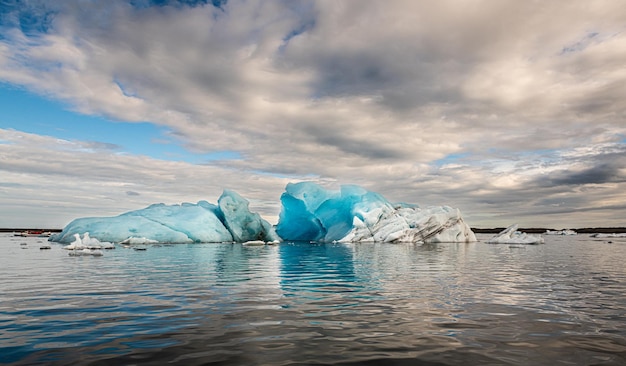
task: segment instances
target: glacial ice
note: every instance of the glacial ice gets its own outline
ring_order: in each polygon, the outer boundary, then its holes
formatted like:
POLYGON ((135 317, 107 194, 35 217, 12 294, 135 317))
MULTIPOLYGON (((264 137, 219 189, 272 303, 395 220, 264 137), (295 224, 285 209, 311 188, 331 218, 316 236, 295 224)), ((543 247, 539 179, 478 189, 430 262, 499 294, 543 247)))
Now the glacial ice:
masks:
POLYGON ((234 242, 261 241, 271 241, 278 240, 272 225, 260 217, 259 213, 250 213, 248 206, 249 202, 234 191, 226 190, 218 200, 219 210, 224 224, 231 234, 234 242))
POLYGON ((95 238, 90 238, 89 232, 84 232, 82 239, 78 233, 76 233, 73 235, 75 239, 68 245, 63 248, 69 250, 89 250, 110 249, 114 249, 115 247, 113 243, 109 242, 102 242, 95 238))
POLYGON ((569 236, 573 235, 577 235, 577 232, 573 230, 569 229, 566 229, 562 230, 546 230, 545 235, 565 235, 569 236))
POLYGON ((75 219, 66 226, 63 231, 50 237, 50 241, 69 243, 73 240, 75 234, 82 234, 88 232, 91 237, 103 241, 117 243, 181 243, 204 242, 225 242, 255 240, 273 241, 279 239, 271 225, 257 214, 249 211, 249 202, 234 192, 225 190, 219 200, 219 207, 202 200, 196 204, 186 203, 179 205, 154 204, 143 209, 132 211, 113 217, 92 217, 75 219))
POLYGON ((339 191, 326 190, 313 182, 289 183, 281 197, 282 208, 276 232, 284 240, 296 240, 330 242, 421 242, 429 243, 444 242, 474 242, 476 238, 468 225, 463 221, 460 211, 446 206, 421 209, 415 205, 401 203, 392 204, 379 194, 368 191, 358 186, 348 185, 341 186, 339 191))
POLYGON ((540 244, 544 243, 544 239, 540 236, 536 236, 525 233, 518 231, 518 224, 513 224, 498 234, 487 241, 487 243, 492 244, 540 244))
POLYGON ((599 238, 626 238, 626 233, 593 233, 595 234, 591 234, 590 237, 599 238))
POLYGON ((464 221, 459 210, 445 206, 421 208, 415 205, 402 203, 392 204, 381 195, 353 185, 344 185, 337 191, 327 190, 313 182, 289 183, 280 199, 282 205, 278 225, 274 227, 256 213, 249 212, 249 201, 232 191, 225 190, 215 205, 202 200, 196 204, 186 203, 179 205, 154 204, 143 209, 132 211, 113 217, 91 217, 75 219, 64 228, 62 232, 51 236, 49 240, 66 243, 78 240, 95 239, 104 242, 131 244, 211 242, 268 243, 275 243, 281 240, 331 242, 471 242, 476 241, 475 235, 464 221))

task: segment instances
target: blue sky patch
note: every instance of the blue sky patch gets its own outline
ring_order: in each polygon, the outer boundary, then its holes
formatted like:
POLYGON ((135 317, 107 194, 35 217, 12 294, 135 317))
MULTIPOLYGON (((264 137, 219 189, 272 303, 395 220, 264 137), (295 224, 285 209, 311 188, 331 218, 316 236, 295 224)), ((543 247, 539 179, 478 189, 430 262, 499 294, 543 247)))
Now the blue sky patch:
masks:
POLYGON ((17 130, 29 133, 49 136, 65 140, 73 140, 91 142, 95 146, 115 152, 149 156, 158 159, 174 161, 185 161, 191 163, 201 163, 210 161, 240 159, 239 153, 232 151, 223 151, 204 154, 198 154, 192 153, 180 146, 180 142, 169 136, 170 130, 147 122, 133 123, 117 122, 102 117, 83 115, 69 110, 60 103, 52 101, 20 89, 4 84, 0 84, 0 128, 17 130))

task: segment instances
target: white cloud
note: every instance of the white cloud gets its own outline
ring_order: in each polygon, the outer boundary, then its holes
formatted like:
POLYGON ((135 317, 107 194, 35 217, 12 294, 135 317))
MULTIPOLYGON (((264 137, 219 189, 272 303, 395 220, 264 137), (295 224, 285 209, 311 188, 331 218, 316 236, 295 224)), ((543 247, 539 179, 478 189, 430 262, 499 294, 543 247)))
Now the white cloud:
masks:
MULTIPOLYGON (((183 146, 196 153, 236 150, 243 159, 198 166, 159 162, 143 157, 98 153, 98 159, 89 161, 99 173, 88 172, 88 165, 65 154, 58 144, 38 152, 73 166, 71 173, 58 167, 58 173, 89 181, 130 175, 134 168, 154 180, 149 194, 132 185, 120 188, 125 204, 197 196, 192 173, 231 177, 211 184, 211 191, 232 188, 242 194, 266 188, 276 197, 283 182, 306 177, 345 183, 358 183, 399 200, 463 206, 464 213, 488 216, 485 224, 507 225, 521 205, 528 214, 541 214, 541 203, 557 198, 576 204, 567 220, 585 223, 575 209, 619 211, 613 203, 625 184, 621 178, 599 183, 581 183, 575 190, 563 174, 546 187, 544 177, 560 171, 584 172, 603 159, 607 159, 606 177, 623 177, 625 163, 616 153, 604 152, 591 156, 570 158, 579 149, 594 150, 605 144, 624 151, 626 92, 624 13, 619 1, 579 1, 541 4, 512 1, 487 1, 422 3, 410 1, 358 1, 286 1, 230 1, 220 9, 207 5, 134 8, 123 1, 36 3, 39 7, 54 6, 55 15, 43 35, 30 36, 10 26, 0 42, 0 80, 67 102, 77 111, 129 122, 147 121, 168 127, 183 146), (443 168, 438 162, 456 153, 464 156, 443 168), (181 194, 167 193, 175 181, 181 194)), ((4 160, 3 169, 21 174, 50 174, 56 164, 39 164, 33 152, 4 160)), ((106 197, 98 187, 85 188, 85 197, 106 197)), ((542 219, 526 218, 528 224, 543 223, 542 219)), ((267 203, 270 194, 254 193, 267 203)))
POLYGON ((47 223, 53 227, 63 226, 74 218, 82 216, 109 216, 144 207, 152 203, 163 202, 169 204, 207 200, 215 203, 224 188, 237 187, 238 192, 251 201, 251 207, 271 219, 278 215, 280 195, 288 180, 270 175, 252 174, 232 169, 178 162, 163 161, 144 156, 136 156, 115 153, 107 149, 94 149, 91 143, 63 140, 11 130, 0 130, 0 169, 3 173, 0 179, 0 200, 4 203, 0 221, 5 226, 12 227, 30 224, 47 223), (20 216, 18 212, 29 215, 20 216))

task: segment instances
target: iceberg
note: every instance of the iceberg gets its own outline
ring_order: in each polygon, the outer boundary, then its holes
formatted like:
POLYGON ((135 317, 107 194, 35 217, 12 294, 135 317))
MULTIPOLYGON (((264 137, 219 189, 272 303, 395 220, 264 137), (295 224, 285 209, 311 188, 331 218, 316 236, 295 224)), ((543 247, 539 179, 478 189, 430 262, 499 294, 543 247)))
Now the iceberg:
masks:
POLYGON ((220 198, 218 206, 200 200, 197 204, 185 203, 177 205, 153 204, 143 209, 132 211, 113 217, 92 217, 75 219, 71 222, 59 233, 51 236, 48 240, 63 243, 69 243, 75 240, 75 235, 89 233, 91 239, 96 239, 102 242, 123 243, 176 243, 225 242, 255 240, 272 241, 279 240, 272 226, 258 215, 249 211, 249 201, 232 191, 224 191, 220 198))
POLYGON ((224 190, 216 205, 201 200, 197 204, 185 203, 178 205, 153 204, 143 209, 132 211, 113 217, 95 217, 79 218, 72 221, 59 233, 51 236, 49 240, 64 243, 73 243, 69 246, 77 249, 94 240, 101 242, 129 244, 235 242, 253 245, 278 243, 282 240, 328 242, 418 242, 428 243, 447 242, 477 242, 475 235, 463 219, 459 210, 445 206, 421 208, 413 204, 402 203, 392 204, 381 195, 353 185, 344 185, 337 191, 327 190, 315 183, 303 182, 288 184, 281 198, 281 208, 278 225, 274 227, 257 213, 249 212, 249 202, 234 191, 224 190))
POLYGON ((525 233, 518 231, 518 224, 513 224, 498 234, 487 241, 487 243, 492 244, 540 244, 544 243, 544 239, 540 236, 535 236, 525 233))
POLYGON ((463 219, 459 210, 444 206, 421 209, 416 205, 403 203, 392 204, 381 195, 353 185, 342 185, 338 191, 327 190, 317 184, 309 182, 289 183, 281 197, 282 207, 276 229, 277 234, 284 240, 299 241, 342 242, 421 242, 426 243, 449 242, 477 242, 475 235, 463 219))

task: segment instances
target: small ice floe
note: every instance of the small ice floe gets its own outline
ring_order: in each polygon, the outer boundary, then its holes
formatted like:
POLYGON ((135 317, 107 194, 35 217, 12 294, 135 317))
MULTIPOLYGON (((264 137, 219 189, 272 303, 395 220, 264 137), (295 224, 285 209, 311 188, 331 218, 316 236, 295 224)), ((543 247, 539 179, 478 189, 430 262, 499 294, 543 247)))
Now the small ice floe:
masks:
POLYGON ((79 233, 74 234, 75 240, 68 245, 64 247, 64 249, 73 251, 85 249, 95 251, 99 251, 102 249, 114 249, 115 247, 113 243, 107 242, 100 242, 98 239, 90 237, 88 232, 84 232, 82 239, 79 233))
POLYGON ((594 233, 596 234, 591 234, 590 237, 597 238, 626 238, 626 233, 594 233))
POLYGON ((74 233, 75 240, 68 245, 64 247, 63 248, 67 250, 80 250, 85 249, 85 248, 82 243, 82 241, 79 234, 77 232, 75 235, 74 233))
POLYGON ((94 256, 103 256, 104 253, 100 250, 91 250, 91 255, 94 256))
POLYGON ((42 250, 47 250, 51 249, 51 246, 49 245, 41 245, 39 249, 42 250))
POLYGON ((132 248, 136 251, 146 251, 147 249, 147 247, 143 246, 140 246, 132 248))
POLYGON ((266 244, 266 242, 261 240, 250 240, 252 241, 247 241, 243 243, 243 245, 248 246, 261 246, 266 244))
POLYGON ((546 230, 545 235, 577 235, 577 232, 573 230, 569 229, 565 229, 563 230, 546 230))
POLYGON ((130 237, 120 242, 120 244, 126 245, 147 244, 151 244, 158 243, 158 241, 156 240, 150 239, 143 237, 130 237))
POLYGON ((86 249, 75 250, 77 249, 73 250, 68 254, 71 256, 92 256, 96 257, 103 256, 104 253, 100 250, 96 250, 85 248, 86 249))
POLYGON ((487 243, 492 244, 540 244, 544 243, 544 239, 540 236, 531 235, 518 231, 518 224, 513 224, 498 234, 487 241, 487 243))
POLYGON ((115 244, 109 242, 105 242, 103 243, 102 244, 102 249, 109 250, 116 249, 115 244))
POLYGON ((89 235, 89 232, 84 232, 82 240, 82 244, 88 249, 97 250, 102 249, 102 244, 99 240, 95 238, 91 238, 89 235))

